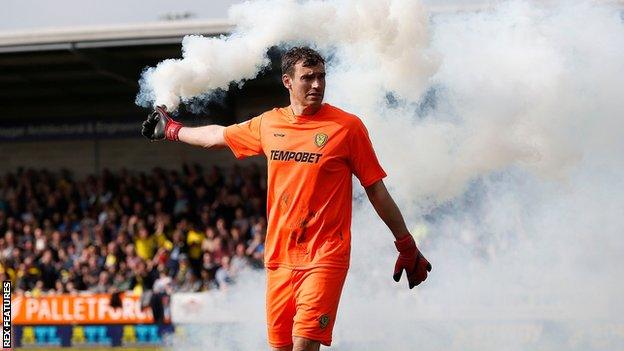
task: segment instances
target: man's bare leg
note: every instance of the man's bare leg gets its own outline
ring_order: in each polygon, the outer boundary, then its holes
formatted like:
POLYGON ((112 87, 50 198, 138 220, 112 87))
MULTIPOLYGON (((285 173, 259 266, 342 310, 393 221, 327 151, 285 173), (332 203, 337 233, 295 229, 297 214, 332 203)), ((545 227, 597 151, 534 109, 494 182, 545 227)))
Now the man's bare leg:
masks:
POLYGON ((320 342, 301 337, 293 336, 294 345, 293 347, 293 351, 319 351, 320 347, 320 342))
POLYGON ((271 351, 319 351, 320 347, 320 342, 301 337, 293 337, 294 342, 294 346, 293 344, 286 346, 278 348, 271 348, 271 351))
POLYGON ((278 348, 271 348, 271 351, 291 351, 293 350, 293 346, 292 344, 290 345, 278 348))

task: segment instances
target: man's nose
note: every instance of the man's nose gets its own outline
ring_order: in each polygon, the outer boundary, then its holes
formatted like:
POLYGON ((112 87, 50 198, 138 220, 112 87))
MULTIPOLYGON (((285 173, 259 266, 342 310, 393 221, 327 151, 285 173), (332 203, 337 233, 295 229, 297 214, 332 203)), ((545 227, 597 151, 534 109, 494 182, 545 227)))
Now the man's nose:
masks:
POLYGON ((316 80, 313 80, 312 84, 312 88, 319 89, 321 87, 321 83, 319 79, 314 79, 316 80))

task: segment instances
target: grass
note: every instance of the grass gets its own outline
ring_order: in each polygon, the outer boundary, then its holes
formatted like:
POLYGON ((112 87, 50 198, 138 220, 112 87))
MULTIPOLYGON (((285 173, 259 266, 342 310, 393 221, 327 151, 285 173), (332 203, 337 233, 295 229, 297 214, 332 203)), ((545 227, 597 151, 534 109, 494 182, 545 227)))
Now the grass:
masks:
POLYGON ((70 351, 108 351, 112 350, 127 351, 167 351, 168 349, 164 347, 144 346, 146 347, 70 347, 66 348, 56 347, 42 347, 18 348, 14 348, 14 350, 25 351, 58 351, 64 349, 70 351))

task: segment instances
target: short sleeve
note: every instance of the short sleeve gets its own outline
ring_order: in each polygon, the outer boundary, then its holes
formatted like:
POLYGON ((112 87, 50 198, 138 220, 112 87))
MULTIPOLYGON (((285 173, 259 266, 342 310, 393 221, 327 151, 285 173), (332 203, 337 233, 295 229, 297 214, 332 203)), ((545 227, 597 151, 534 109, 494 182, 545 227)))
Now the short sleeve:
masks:
POLYGON ((224 138, 228 146, 238 159, 263 153, 261 142, 261 129, 262 115, 241 123, 228 126, 224 130, 224 138))
POLYGON ((358 178, 363 187, 367 187, 384 178, 386 174, 379 162, 374 150, 366 128, 360 119, 358 118, 352 127, 350 134, 350 157, 349 155, 351 170, 358 178))

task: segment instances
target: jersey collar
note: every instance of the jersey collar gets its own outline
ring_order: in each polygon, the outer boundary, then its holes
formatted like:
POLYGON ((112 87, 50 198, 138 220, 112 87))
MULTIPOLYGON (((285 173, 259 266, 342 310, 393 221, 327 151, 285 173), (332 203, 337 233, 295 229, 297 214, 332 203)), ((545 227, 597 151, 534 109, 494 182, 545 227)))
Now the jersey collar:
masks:
POLYGON ((290 107, 291 106, 284 107, 279 109, 280 111, 286 118, 290 123, 304 123, 308 121, 314 120, 318 120, 320 116, 322 116, 327 107, 328 103, 322 103, 321 107, 315 114, 309 115, 295 115, 290 107))

